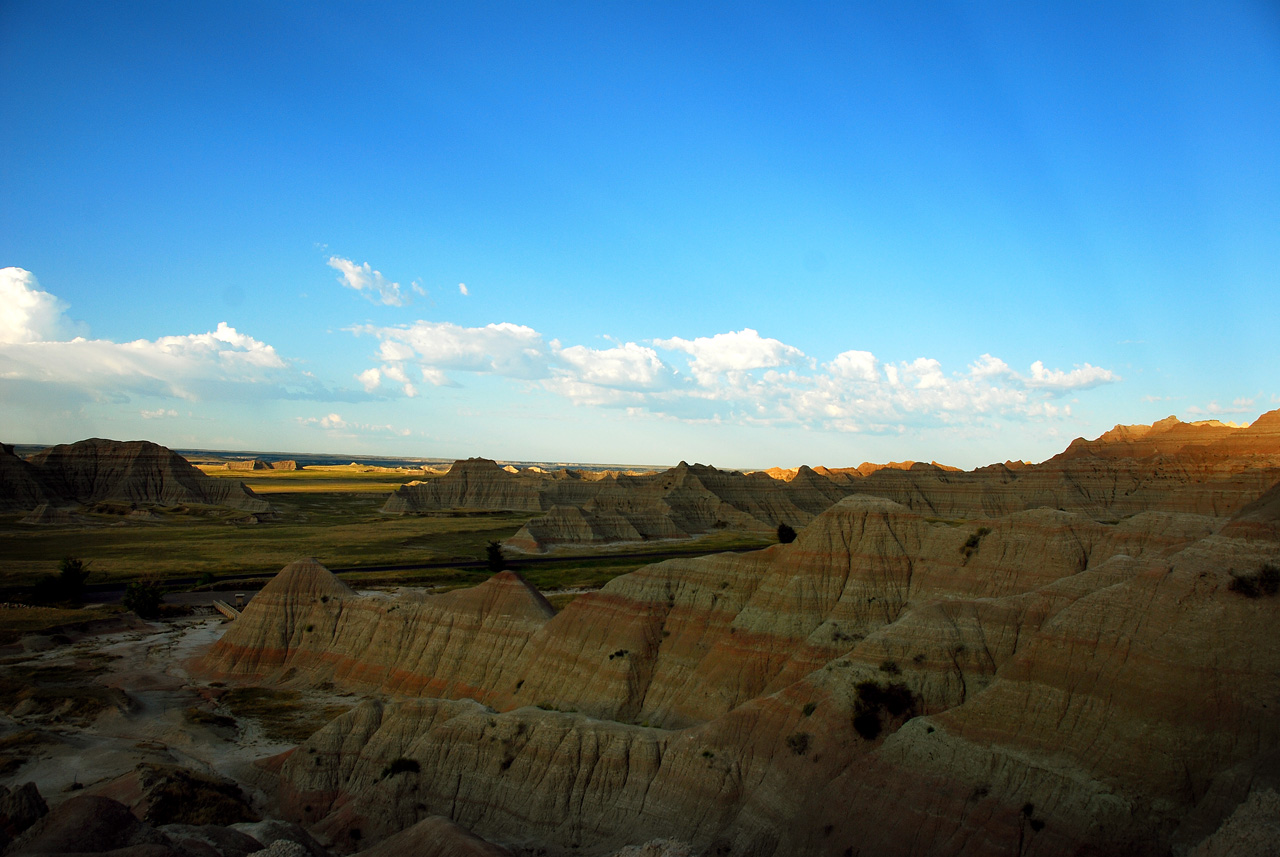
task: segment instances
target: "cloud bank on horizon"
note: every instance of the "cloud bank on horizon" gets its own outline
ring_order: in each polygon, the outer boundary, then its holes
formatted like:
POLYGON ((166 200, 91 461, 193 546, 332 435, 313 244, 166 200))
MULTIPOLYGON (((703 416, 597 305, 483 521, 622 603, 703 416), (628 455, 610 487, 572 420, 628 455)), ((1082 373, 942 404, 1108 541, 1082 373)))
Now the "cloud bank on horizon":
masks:
MULTIPOLYGON (((752 426, 796 425, 837 432, 900 433, 909 426, 969 424, 993 417, 1047 421, 1071 415, 1063 396, 1122 380, 1116 372, 1085 362, 1066 371, 1035 361, 1024 374, 985 352, 961 371, 949 372, 933 357, 887 362, 867 351, 847 350, 823 361, 751 328, 696 337, 655 338, 646 343, 625 342, 604 348, 565 344, 525 325, 502 321, 478 327, 421 320, 398 326, 356 325, 349 332, 377 340, 376 365, 351 374, 368 394, 417 397, 421 387, 460 387, 467 376, 497 376, 586 408, 624 409, 695 423, 733 423, 752 426)), ((11 266, 0 271, 0 339, 1 381, 66 386, 94 399, 133 396, 194 401, 281 398, 339 401, 337 387, 307 376, 271 346, 220 321, 212 331, 121 343, 83 337, 59 338, 75 328, 62 301, 42 289, 33 273, 11 266)), ((340 272, 344 287, 374 291, 386 305, 403 306, 399 288, 369 266, 334 257, 326 263, 340 272)), ((322 417, 298 417, 295 422, 330 430, 383 432, 407 437, 407 429, 344 420, 334 412, 322 417)), ((141 410, 146 419, 178 416, 171 407, 141 410)))
MULTIPOLYGON (((67 334, 84 329, 66 317, 66 304, 40 287, 35 274, 15 266, 0 271, 0 384, 31 383, 70 390, 86 401, 117 401, 132 396, 193 401, 330 397, 315 380, 292 367, 274 348, 219 321, 214 330, 192 334, 169 335, 121 343, 67 334)), ((145 419, 171 415, 164 408, 140 412, 145 419)))
POLYGON ((824 362, 750 328, 688 339, 652 339, 649 344, 628 342, 599 350, 582 345, 565 346, 527 326, 503 322, 465 329, 451 323, 420 320, 397 327, 357 326, 352 331, 378 339, 378 364, 357 375, 367 392, 390 389, 411 398, 419 394, 417 379, 434 386, 457 385, 456 375, 487 374, 525 382, 582 406, 633 409, 687 421, 733 422, 762 426, 794 424, 842 432, 902 432, 909 426, 970 423, 992 417, 1044 420, 1070 415, 1070 405, 1056 402, 1067 394, 1121 381, 1117 372, 1085 362, 1069 370, 1051 369, 1036 360, 1024 374, 985 352, 961 372, 946 372, 938 360, 927 357, 886 363, 867 351, 847 350, 824 362))

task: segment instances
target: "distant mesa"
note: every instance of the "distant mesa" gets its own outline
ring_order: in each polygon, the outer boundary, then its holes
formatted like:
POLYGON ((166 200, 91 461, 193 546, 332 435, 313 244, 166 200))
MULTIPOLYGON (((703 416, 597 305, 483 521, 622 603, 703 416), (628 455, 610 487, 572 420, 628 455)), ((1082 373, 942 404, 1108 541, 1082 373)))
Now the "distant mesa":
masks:
POLYGON ((477 509, 543 513, 506 542, 511 547, 527 551, 541 551, 558 544, 596 544, 659 539, 681 539, 721 529, 769 533, 781 523, 803 525, 846 493, 824 478, 813 482, 809 468, 791 481, 779 481, 762 474, 751 475, 683 462, 665 471, 638 474, 614 471, 588 471, 571 469, 549 472, 536 468, 515 470, 488 459, 476 458, 456 462, 445 476, 402 486, 384 504, 383 511, 390 514, 421 513, 453 509, 477 509))
POLYGON ((209 477, 171 450, 147 441, 125 442, 93 438, 72 444, 57 445, 24 459, 15 455, 11 446, 0 447, 0 509, 18 511, 46 506, 46 510, 27 517, 51 523, 63 522, 58 511, 102 503, 167 507, 194 505, 224 507, 254 513, 271 512, 271 506, 240 483, 209 477))
POLYGON ((542 552, 564 545, 596 545, 660 539, 683 539, 723 529, 767 534, 782 523, 800 528, 841 498, 857 494, 883 497, 938 518, 959 519, 1009 514, 1038 507, 1074 511, 1103 522, 1155 510, 1229 518, 1280 480, 1280 413, 1277 409, 1244 428, 1215 421, 1185 423, 1171 417, 1149 426, 1117 426, 1093 441, 1076 439, 1065 451, 1040 464, 1010 461, 967 471, 934 462, 865 463, 855 468, 800 467, 743 473, 684 463, 665 471, 644 473, 520 470, 480 458, 457 461, 443 477, 402 486, 384 503, 384 513, 411 514, 456 509, 517 511, 538 514, 505 544, 521 551, 542 552))
POLYGON ((255 459, 239 461, 228 461, 225 466, 228 471, 261 471, 268 470, 293 471, 302 469, 295 460, 281 460, 267 461, 255 459))

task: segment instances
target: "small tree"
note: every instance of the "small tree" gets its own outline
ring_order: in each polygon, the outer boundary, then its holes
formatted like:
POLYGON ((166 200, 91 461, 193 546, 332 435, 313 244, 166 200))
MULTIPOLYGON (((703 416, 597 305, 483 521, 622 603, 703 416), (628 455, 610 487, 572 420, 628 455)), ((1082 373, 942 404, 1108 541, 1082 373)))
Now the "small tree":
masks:
POLYGON ((152 619, 158 617, 160 612, 160 606, 165 589, 157 583, 146 581, 136 581, 129 583, 126 587, 122 602, 125 608, 134 612, 140 617, 146 619, 152 619))
POLYGON ((791 543, 796 539, 797 535, 796 531, 785 522, 779 524, 777 528, 777 537, 779 542, 785 544, 791 543))
POLYGON ((486 558, 488 569, 491 573, 497 573, 503 571, 506 567, 506 561, 500 543, 496 541, 489 541, 486 547, 486 558))
POLYGON ((82 604, 85 582, 88 576, 90 563, 77 558, 67 556, 60 561, 58 576, 41 579, 35 586, 32 594, 35 601, 42 603, 63 603, 82 604))

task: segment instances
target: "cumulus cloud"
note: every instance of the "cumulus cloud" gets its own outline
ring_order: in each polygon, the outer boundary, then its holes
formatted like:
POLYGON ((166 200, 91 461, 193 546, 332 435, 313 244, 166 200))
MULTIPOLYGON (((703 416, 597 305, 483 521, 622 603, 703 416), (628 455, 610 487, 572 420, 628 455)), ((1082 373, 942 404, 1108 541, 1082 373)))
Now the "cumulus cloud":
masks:
POLYGON ((389 424, 380 425, 348 421, 337 413, 330 413, 322 417, 300 417, 295 419, 300 425, 317 427, 335 435, 346 437, 353 437, 360 434, 389 435, 400 437, 409 437, 413 432, 409 429, 398 428, 389 424))
POLYGON ((459 291, 462 296, 468 296, 469 292, 468 288, 465 283, 459 283, 458 286, 459 291))
POLYGON ((626 390, 649 390, 668 387, 672 378, 672 372, 653 349, 632 343, 626 343, 613 348, 598 350, 579 345, 558 349, 555 355, 562 364, 555 371, 560 377, 595 386, 626 390))
POLYGON ((65 334, 70 326, 64 315, 67 306, 53 295, 42 290, 34 274, 20 267, 7 267, 0 270, 0 343, 13 344, 56 340, 65 334))
POLYGON ((717 334, 688 340, 677 337, 654 340, 654 344, 663 349, 688 353, 691 357, 688 368, 702 384, 712 384, 718 376, 728 373, 739 373, 750 370, 796 364, 807 359, 801 350, 774 339, 761 337, 755 329, 746 328, 741 331, 717 334))
POLYGON ((1118 380, 1118 376, 1109 370, 1093 366, 1087 363, 1080 365, 1068 372, 1057 369, 1046 369, 1041 361, 1035 361, 1031 366, 1031 377, 1026 382, 1028 386, 1062 391, 1071 390, 1087 389, 1118 380))
MULTIPOLYGON (((34 276, 22 269, 10 268, 0 271, 0 290, 3 294, 0 325, 0 383, 41 385, 52 396, 54 388, 77 391, 77 398, 125 401, 132 395, 168 397, 188 400, 217 399, 314 398, 327 395, 319 381, 293 368, 271 346, 221 321, 213 331, 120 343, 81 336, 60 340, 74 327, 65 317, 66 304, 40 288, 34 276)), ((150 411, 150 418, 170 415, 163 409, 150 411)))
POLYGON ((949 371, 934 357, 884 362, 868 351, 847 349, 821 364, 797 348, 747 329, 691 339, 654 339, 651 346, 628 342, 601 349, 549 340, 530 327, 508 323, 466 328, 446 323, 419 321, 403 327, 357 327, 353 332, 377 338, 377 365, 357 375, 367 390, 401 386, 406 395, 416 395, 407 370, 415 365, 424 382, 437 386, 457 383, 451 376, 472 373, 513 378, 583 405, 632 409, 682 420, 768 425, 793 424, 839 431, 897 432, 909 426, 973 424, 996 418, 1051 420, 1070 416, 1071 406, 1054 401, 1071 392, 1121 380, 1114 372, 1085 363, 1068 370, 1049 368, 1036 360, 1024 374, 986 352, 961 371, 949 371))
MULTIPOLYGON (((358 265, 351 260, 331 255, 326 264, 339 272, 339 282, 345 286, 361 293, 370 301, 390 306, 404 306, 410 302, 409 297, 403 293, 399 284, 388 280, 379 271, 372 269, 368 262, 358 265)), ((426 294, 416 282, 412 287, 421 294, 426 294)))
POLYGON ((1214 400, 1203 406, 1194 405, 1187 408, 1188 416, 1209 417, 1224 415, 1235 415, 1252 413, 1256 411, 1256 397, 1238 397, 1229 405, 1223 405, 1214 400))
POLYGON ((525 326, 505 323, 469 328, 452 324, 419 320, 413 324, 394 327, 359 326, 351 330, 358 335, 369 335, 377 338, 381 377, 412 387, 405 373, 405 364, 412 362, 427 370, 423 379, 435 385, 449 384, 448 371, 456 371, 491 374, 528 380, 549 377, 551 349, 539 333, 525 326))

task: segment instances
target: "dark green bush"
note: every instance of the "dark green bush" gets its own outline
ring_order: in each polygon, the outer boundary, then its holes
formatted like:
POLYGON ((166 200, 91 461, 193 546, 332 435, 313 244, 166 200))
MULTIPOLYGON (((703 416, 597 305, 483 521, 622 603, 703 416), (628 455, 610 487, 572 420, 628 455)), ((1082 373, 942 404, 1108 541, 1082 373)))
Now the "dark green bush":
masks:
POLYGON ((165 590, 157 583, 146 581, 135 581, 127 584, 121 604, 127 609, 132 611, 142 618, 153 619, 159 616, 161 603, 165 590))
POLYGON ((1229 586, 1229 590, 1248 598, 1257 598, 1263 595, 1273 596, 1280 592, 1280 569, 1271 564, 1266 564, 1254 573, 1233 576, 1229 586))
POLYGON ((794 733, 786 737, 785 741, 789 749, 796 755, 805 755, 810 747, 811 739, 811 734, 800 732, 794 733))
POLYGON ((980 527, 975 532, 971 533, 960 549, 965 562, 969 559, 971 555, 977 551, 983 538, 991 532, 990 527, 980 527))
POLYGON ((496 573, 503 571, 506 567, 506 562, 500 542, 494 541, 489 541, 486 546, 486 561, 489 572, 496 573))
POLYGON ((382 771, 382 777, 385 778, 404 773, 420 773, 420 764, 417 760, 405 757, 401 757, 393 761, 382 771))
POLYGON ((878 711, 874 709, 864 709, 854 715, 853 724, 855 730, 864 740, 873 741, 878 737, 882 729, 878 711))
POLYGON ((777 537, 779 542, 785 544, 793 542, 797 538, 797 533, 792 527, 785 523, 780 523, 777 528, 777 537))
POLYGON ((90 563, 77 558, 66 556, 59 562, 59 574, 40 580, 33 589, 31 597, 36 604, 71 604, 78 605, 82 603, 85 582, 90 573, 89 568, 90 563))
POLYGON ((882 686, 872 681, 865 681, 856 685, 856 697, 853 725, 858 734, 867 740, 874 740, 882 730, 881 714, 885 713, 894 718, 914 716, 916 700, 912 692, 905 684, 897 683, 882 686))

